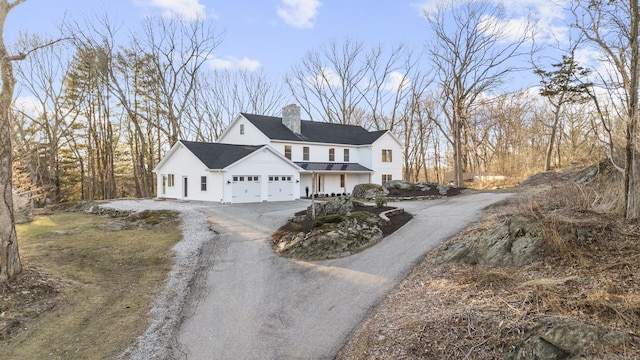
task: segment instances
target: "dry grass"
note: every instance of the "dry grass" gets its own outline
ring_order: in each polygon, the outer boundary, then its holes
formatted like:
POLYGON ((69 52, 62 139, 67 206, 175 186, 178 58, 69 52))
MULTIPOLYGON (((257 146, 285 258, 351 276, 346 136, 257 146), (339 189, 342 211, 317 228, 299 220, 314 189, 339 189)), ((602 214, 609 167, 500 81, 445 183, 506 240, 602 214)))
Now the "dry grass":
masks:
POLYGON ((482 220, 449 241, 472 238, 493 229, 511 216, 521 215, 541 224, 546 242, 551 250, 530 265, 519 267, 495 267, 454 262, 435 265, 431 260, 438 255, 438 249, 427 256, 372 314, 352 336, 339 354, 338 359, 508 359, 513 348, 540 324, 572 320, 630 334, 632 340, 620 342, 598 342, 597 346, 585 350, 582 359, 640 359, 640 294, 638 286, 640 279, 640 224, 623 221, 619 216, 600 212, 604 203, 609 210, 617 200, 606 200, 596 194, 613 193, 611 179, 594 179, 588 184, 577 184, 573 180, 580 173, 560 176, 556 174, 546 180, 538 178, 534 190, 524 189, 517 195, 489 209, 482 220))
POLYGON ((113 227, 114 218, 78 213, 57 213, 38 217, 34 222, 17 226, 21 254, 26 270, 24 274, 2 290, 0 298, 0 312, 5 319, 11 318, 0 342, 0 359, 83 359, 114 358, 136 340, 149 326, 149 312, 172 264, 171 248, 180 238, 178 224, 169 214, 159 214, 165 221, 152 226, 157 214, 148 214, 151 224, 144 219, 138 219, 144 226, 131 226, 130 221, 124 230, 104 230, 113 227))

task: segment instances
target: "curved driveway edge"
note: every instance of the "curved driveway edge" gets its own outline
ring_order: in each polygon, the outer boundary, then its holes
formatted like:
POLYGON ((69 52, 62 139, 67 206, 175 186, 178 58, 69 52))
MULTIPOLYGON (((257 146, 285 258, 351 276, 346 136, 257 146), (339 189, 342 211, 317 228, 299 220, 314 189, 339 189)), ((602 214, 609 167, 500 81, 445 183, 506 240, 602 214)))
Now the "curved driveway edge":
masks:
POLYGON ((208 268, 204 270, 198 293, 203 295, 189 304, 191 316, 182 323, 177 339, 181 349, 172 355, 196 359, 333 359, 349 335, 379 301, 435 246, 462 230, 470 223, 479 219, 485 207, 506 198, 511 194, 478 193, 440 200, 394 203, 413 214, 415 219, 376 245, 360 253, 341 259, 317 262, 293 261, 278 257, 272 250, 269 243, 270 234, 285 222, 293 213, 306 207, 307 202, 249 204, 200 207, 199 210, 205 212, 216 233, 211 252, 203 255, 208 268))

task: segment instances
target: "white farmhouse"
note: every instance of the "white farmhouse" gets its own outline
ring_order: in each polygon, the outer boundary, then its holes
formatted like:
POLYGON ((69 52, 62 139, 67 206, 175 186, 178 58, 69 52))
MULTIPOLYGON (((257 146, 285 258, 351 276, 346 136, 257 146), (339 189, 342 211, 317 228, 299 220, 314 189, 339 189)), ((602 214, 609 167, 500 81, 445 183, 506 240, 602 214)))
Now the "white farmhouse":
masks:
POLYGON ((233 203, 292 200, 312 194, 350 193, 355 185, 363 183, 381 184, 402 178, 402 145, 388 130, 370 132, 359 126, 346 125, 300 120, 300 107, 293 105, 284 107, 282 118, 240 113, 214 143, 178 141, 154 169, 158 180, 158 198, 172 198, 233 203))

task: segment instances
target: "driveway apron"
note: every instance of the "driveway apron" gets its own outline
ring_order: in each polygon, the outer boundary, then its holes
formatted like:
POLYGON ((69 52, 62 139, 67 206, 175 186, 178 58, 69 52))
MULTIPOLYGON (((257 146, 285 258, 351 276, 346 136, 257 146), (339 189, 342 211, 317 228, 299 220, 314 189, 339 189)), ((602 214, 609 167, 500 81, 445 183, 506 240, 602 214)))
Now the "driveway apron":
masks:
POLYGON ((279 257, 271 250, 269 236, 295 212, 305 208, 308 203, 301 201, 282 203, 229 205, 207 209, 208 219, 217 235, 205 255, 206 268, 197 287, 200 291, 190 304, 190 316, 184 320, 178 334, 181 354, 175 354, 190 359, 333 359, 349 335, 380 300, 435 246, 460 231, 471 222, 478 220, 483 208, 510 195, 480 193, 441 200, 396 203, 414 215, 414 219, 402 228, 376 245, 362 252, 342 259, 314 262, 293 261, 279 257))

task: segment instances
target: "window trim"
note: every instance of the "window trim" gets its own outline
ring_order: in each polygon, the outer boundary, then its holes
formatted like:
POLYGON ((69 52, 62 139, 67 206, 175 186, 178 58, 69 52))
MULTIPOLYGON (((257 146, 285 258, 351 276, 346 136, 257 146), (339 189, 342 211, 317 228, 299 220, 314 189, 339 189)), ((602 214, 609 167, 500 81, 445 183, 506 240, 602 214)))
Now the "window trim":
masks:
POLYGON ((244 135, 245 133, 245 128, 244 124, 241 124, 239 125, 240 135, 244 135))
POLYGON ((329 151, 329 160, 330 162, 334 162, 335 160, 335 148, 330 148, 328 149, 329 151))
POLYGON ((286 159, 292 160, 292 146, 290 145, 285 145, 284 148, 284 155, 286 159))
POLYGON ((382 162, 392 162, 392 150, 390 149, 382 149, 382 162))
POLYGON ((349 162, 350 160, 350 152, 348 148, 345 148, 343 152, 343 161, 345 162, 349 162))
POLYGON ((303 161, 309 161, 310 155, 310 150, 309 146, 304 146, 303 149, 303 161))
POLYGON ((201 176, 201 181, 200 183, 201 187, 201 191, 207 191, 207 176, 201 176))
POLYGON ((382 174, 381 181, 381 185, 383 186, 387 183, 393 181, 392 176, 392 174, 382 174))

